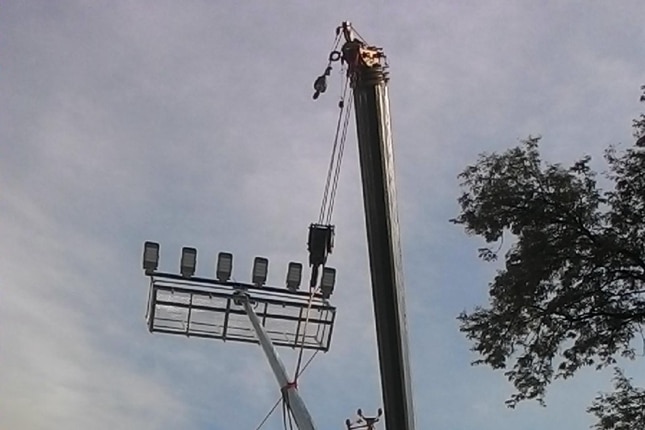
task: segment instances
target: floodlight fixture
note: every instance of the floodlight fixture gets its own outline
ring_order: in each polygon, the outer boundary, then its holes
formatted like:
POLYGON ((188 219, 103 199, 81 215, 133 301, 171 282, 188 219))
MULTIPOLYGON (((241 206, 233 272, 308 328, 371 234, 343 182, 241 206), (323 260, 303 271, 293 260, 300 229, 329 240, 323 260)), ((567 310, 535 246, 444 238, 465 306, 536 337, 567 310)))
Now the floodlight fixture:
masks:
POLYGON ((336 269, 327 267, 324 267, 322 273, 320 284, 321 292, 324 299, 329 299, 333 291, 335 283, 336 277, 336 269))
POLYGON ((226 282, 231 278, 232 270, 233 254, 226 252, 219 252, 217 260, 216 275, 217 279, 221 282, 226 282))
POLYGON ((255 257, 253 265, 252 276, 252 283, 256 286, 260 286, 265 284, 267 278, 268 270, 268 259, 263 257, 255 257))
POLYGON ((302 264, 297 262, 289 262, 286 280, 286 285, 289 290, 294 291, 298 290, 301 283, 302 275, 302 264))
POLYGON ((190 247, 183 247, 181 256, 180 271, 183 277, 189 278, 195 274, 196 265, 197 249, 190 247))
POLYGON ((143 263, 143 268, 147 274, 155 271, 158 268, 159 252, 160 247, 158 243, 149 241, 144 242, 143 263))

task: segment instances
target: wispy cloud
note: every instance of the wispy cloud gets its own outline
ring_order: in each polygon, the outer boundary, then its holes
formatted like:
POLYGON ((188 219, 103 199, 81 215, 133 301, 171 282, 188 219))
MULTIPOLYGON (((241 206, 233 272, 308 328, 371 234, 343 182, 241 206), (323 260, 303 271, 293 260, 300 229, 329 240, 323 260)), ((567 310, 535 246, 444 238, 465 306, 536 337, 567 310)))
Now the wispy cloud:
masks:
MULTIPOLYGON (((161 267, 175 271, 181 245, 194 245, 200 250, 198 273, 210 275, 216 253, 224 249, 235 253, 235 277, 245 281, 255 254, 270 257, 270 283, 282 286, 288 260, 305 260, 306 227, 317 218, 337 111, 337 74, 325 98, 311 102, 311 82, 324 69, 335 26, 344 18, 353 19, 367 40, 385 47, 391 63, 391 97, 398 176, 415 397, 418 427, 541 428, 562 423, 582 429, 589 423, 583 408, 603 380, 590 375, 554 386, 548 411, 529 405, 508 412, 501 403, 511 390, 501 375, 468 366, 472 358, 453 318, 458 312, 486 300, 486 283, 495 269, 476 261, 475 244, 446 222, 456 212, 457 173, 481 151, 502 150, 530 134, 544 134, 544 154, 556 162, 599 151, 608 143, 630 140, 629 120, 637 110, 637 92, 645 65, 640 52, 644 43, 638 1, 608 5, 585 2, 514 5, 499 1, 466 4, 410 2, 409 7, 381 2, 303 6, 295 4, 214 4, 116 1, 107 7, 85 2, 39 2, 5 4, 0 53, 5 60, 0 80, 4 103, 0 107, 0 285, 0 426, 8 428, 203 428, 254 427, 272 404, 278 390, 258 347, 147 334, 143 318, 147 283, 139 268, 141 243, 148 238, 162 242, 161 267)), ((350 131, 336 209, 337 247, 330 261, 340 273, 334 302, 340 309, 331 352, 318 357, 303 379, 302 391, 321 427, 339 425, 359 407, 369 410, 380 406, 376 350, 354 129, 350 131)), ((282 355, 292 369, 295 351, 283 350, 282 355)))

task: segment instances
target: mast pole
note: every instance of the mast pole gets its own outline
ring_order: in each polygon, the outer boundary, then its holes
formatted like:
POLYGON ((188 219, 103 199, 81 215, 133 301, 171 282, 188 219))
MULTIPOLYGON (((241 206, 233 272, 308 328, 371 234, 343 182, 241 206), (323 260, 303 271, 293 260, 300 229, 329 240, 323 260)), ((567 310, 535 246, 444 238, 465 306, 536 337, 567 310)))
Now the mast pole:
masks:
POLYGON ((277 381, 281 388, 284 398, 287 402, 289 408, 292 412, 297 426, 299 430, 315 430, 315 426, 312 418, 302 398, 299 394, 295 382, 291 382, 288 377, 286 370, 262 324, 250 304, 248 296, 241 295, 239 300, 248 316, 257 336, 259 342, 277 381))

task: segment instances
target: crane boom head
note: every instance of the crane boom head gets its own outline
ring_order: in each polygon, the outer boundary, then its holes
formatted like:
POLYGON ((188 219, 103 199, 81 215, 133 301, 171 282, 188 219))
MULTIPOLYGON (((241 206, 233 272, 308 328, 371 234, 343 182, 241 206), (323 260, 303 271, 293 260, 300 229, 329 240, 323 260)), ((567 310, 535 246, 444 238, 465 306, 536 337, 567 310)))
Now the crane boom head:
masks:
POLYGON ((347 73, 350 78, 353 86, 355 84, 357 76, 361 70, 374 68, 376 67, 387 68, 386 56, 383 52, 382 48, 369 45, 361 37, 356 37, 356 32, 352 29, 350 21, 344 21, 337 31, 342 31, 345 41, 341 49, 343 62, 347 65, 347 73))

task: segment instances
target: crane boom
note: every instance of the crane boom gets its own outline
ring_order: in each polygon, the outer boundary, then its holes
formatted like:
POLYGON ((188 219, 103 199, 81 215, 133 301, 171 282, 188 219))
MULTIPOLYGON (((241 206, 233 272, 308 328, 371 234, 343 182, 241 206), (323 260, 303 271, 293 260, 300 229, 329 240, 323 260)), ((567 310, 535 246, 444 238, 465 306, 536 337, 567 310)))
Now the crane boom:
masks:
POLYGON ((360 161, 373 299, 386 426, 386 430, 411 430, 415 428, 408 347, 403 275, 395 185, 395 176, 389 105, 387 66, 381 49, 369 46, 354 37, 349 23, 343 23, 342 27, 345 40, 342 50, 344 60, 347 64, 353 92, 360 161))

